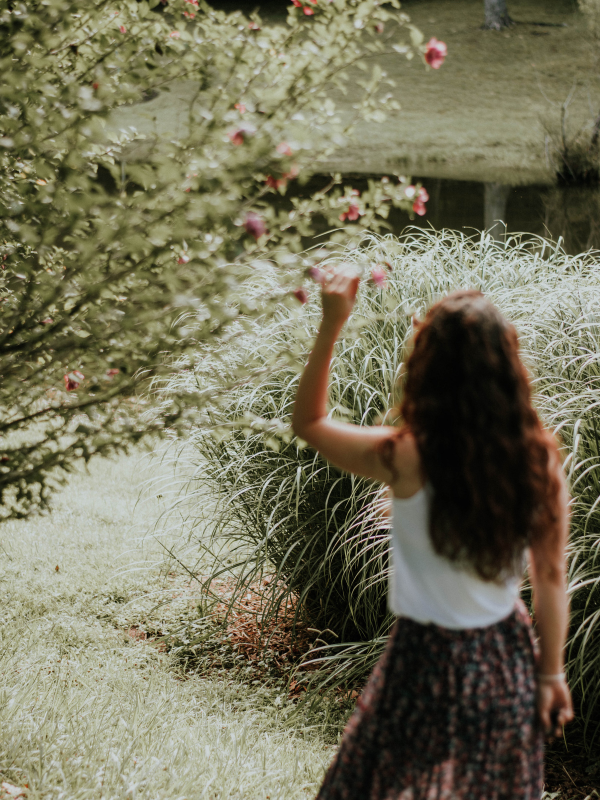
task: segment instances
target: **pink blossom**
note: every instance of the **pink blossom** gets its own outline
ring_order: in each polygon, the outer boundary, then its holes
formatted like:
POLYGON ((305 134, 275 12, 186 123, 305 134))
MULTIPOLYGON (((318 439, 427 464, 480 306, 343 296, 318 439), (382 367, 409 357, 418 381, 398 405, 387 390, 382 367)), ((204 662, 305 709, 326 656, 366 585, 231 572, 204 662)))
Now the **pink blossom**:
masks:
POLYGON ((237 129, 228 133, 228 137, 233 144, 237 146, 244 144, 246 138, 250 136, 254 131, 249 128, 245 127, 241 127, 237 129))
POLYGON ((198 7, 199 3, 199 0, 185 0, 185 2, 197 7, 198 7))
POLYGON ((321 284, 324 279, 324 275, 323 271, 316 266, 314 266, 309 268, 308 273, 309 275, 316 283, 321 284))
POLYGON ((117 375, 120 373, 120 369, 116 368, 112 368, 107 370, 105 374, 108 379, 111 380, 117 375))
POLYGON ((127 31, 126 27, 123 25, 122 24, 119 28, 120 32, 123 34, 125 34, 127 31))
POLYGON ((371 278, 378 288, 383 289, 387 288, 388 283, 387 280, 387 276, 385 270, 379 265, 375 265, 371 270, 371 278))
POLYGON ((266 226, 263 219, 257 214, 253 212, 249 212, 246 216, 244 223, 244 227, 247 233, 257 240, 266 232, 266 226))
POLYGON ((248 26, 248 29, 251 30, 256 31, 261 30, 260 26, 254 21, 251 21, 248 26))
POLYGON ((298 288, 292 292, 293 294, 299 302, 303 305, 307 303, 309 298, 308 299, 308 294, 304 288, 298 288))
POLYGON ((357 220, 362 214, 359 207, 357 203, 351 202, 349 205, 348 211, 340 214, 339 218, 342 222, 348 220, 353 221, 357 220))
POLYGON ((301 0, 292 0, 293 5, 296 7, 301 7, 302 5, 303 4, 299 1, 301 0))
POLYGON ((234 106, 235 109, 239 111, 240 114, 244 114, 247 110, 245 105, 242 103, 236 103, 234 106))
POLYGON ((181 265, 185 264, 189 262, 190 258, 186 253, 182 253, 178 259, 177 264, 181 265))
POLYGON ((287 184, 287 178, 285 174, 280 178, 277 179, 270 175, 268 175, 265 181, 266 186, 277 190, 286 186, 287 184))
POLYGON ((47 325, 47 324, 51 324, 55 321, 53 319, 49 317, 43 320, 42 319, 42 324, 47 325))
POLYGON ((175 39, 179 39, 181 34, 180 35, 180 31, 174 30, 169 33, 169 37, 175 39))
POLYGON ((309 8, 310 7, 304 7, 303 9, 303 13, 306 15, 311 16, 309 15, 314 15, 314 10, 309 8))
POLYGON ((95 91, 96 90, 99 88, 100 84, 98 82, 94 82, 92 85, 92 87, 95 91))
POLYGON ((65 383, 66 391, 73 391, 78 389, 85 376, 78 370, 71 371, 71 373, 64 375, 64 379, 65 383))
POLYGON ((447 45, 443 42, 438 40, 434 37, 432 37, 426 46, 425 55, 424 55, 426 63, 430 65, 434 69, 439 69, 447 55, 447 45))
POLYGON ((384 31, 384 24, 383 22, 379 22, 375 24, 375 30, 378 34, 382 34, 384 31))
POLYGON ((192 12, 184 11, 183 14, 186 17, 192 19, 194 19, 196 15, 192 12))
POLYGON ((429 200, 429 196, 427 190, 423 187, 422 187, 418 190, 417 199, 424 203, 428 201, 429 200))
POLYGON ((424 204, 421 200, 417 200, 413 203, 412 208, 417 215, 422 216, 426 214, 426 208, 424 204))
POLYGON ((281 154, 287 156, 293 156, 293 151, 289 144, 285 142, 281 142, 281 143, 277 145, 276 151, 281 154))

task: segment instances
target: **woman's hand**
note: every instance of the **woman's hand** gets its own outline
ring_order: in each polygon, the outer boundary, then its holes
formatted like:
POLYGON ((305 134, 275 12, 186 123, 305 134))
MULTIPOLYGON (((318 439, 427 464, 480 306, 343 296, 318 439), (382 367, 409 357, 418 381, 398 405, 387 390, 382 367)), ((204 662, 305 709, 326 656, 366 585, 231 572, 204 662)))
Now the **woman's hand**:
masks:
POLYGON ((570 692, 565 679, 548 682, 543 680, 539 681, 537 689, 537 706, 538 714, 546 734, 558 736, 562 734, 562 727, 567 723, 572 720, 574 716, 570 692))
POLYGON ((355 301, 360 279, 355 269, 348 265, 341 265, 334 270, 325 274, 322 284, 322 295, 323 317, 324 322, 341 328, 349 316, 355 301))

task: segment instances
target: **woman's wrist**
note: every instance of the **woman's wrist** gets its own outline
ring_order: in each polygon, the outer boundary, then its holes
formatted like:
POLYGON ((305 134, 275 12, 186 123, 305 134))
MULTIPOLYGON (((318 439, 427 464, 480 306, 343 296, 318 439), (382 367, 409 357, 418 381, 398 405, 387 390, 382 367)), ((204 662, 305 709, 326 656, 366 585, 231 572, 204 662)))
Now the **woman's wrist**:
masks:
POLYGON ((561 682, 566 680, 566 676, 564 671, 554 673, 536 673, 536 678, 538 682, 547 683, 554 683, 561 682))

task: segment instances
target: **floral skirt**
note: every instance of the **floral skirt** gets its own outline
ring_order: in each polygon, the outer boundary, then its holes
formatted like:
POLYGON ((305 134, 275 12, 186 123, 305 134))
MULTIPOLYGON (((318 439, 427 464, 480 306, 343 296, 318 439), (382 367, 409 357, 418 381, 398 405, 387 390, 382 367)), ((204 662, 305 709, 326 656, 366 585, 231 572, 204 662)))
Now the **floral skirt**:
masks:
POLYGON ((534 646, 530 618, 521 602, 512 614, 502 621, 485 628, 451 630, 402 618, 395 622, 387 644, 346 727, 338 753, 328 770, 317 800, 540 800, 543 786, 543 734, 537 722, 535 707, 534 646))

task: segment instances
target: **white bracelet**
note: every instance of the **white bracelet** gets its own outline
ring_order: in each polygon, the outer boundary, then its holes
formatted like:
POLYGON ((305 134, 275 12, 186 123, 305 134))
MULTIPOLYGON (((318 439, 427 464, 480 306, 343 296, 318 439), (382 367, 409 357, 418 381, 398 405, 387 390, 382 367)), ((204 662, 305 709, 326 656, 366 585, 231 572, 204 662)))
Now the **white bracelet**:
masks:
POLYGON ((565 672, 554 674, 537 674, 536 677, 538 681, 545 682, 556 682, 565 680, 565 672))

